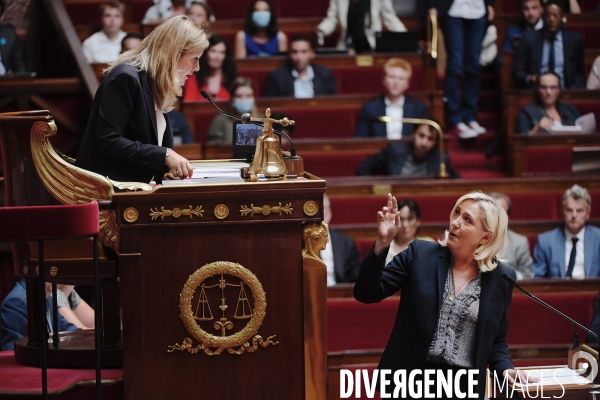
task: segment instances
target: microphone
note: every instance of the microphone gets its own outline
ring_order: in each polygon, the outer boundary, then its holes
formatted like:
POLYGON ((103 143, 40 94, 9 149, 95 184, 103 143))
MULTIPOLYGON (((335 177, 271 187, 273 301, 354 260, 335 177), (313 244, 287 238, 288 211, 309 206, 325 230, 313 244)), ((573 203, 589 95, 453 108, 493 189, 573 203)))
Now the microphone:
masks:
POLYGON ((516 280, 504 272, 502 275, 503 278, 516 287, 523 293, 537 302, 559 315, 567 320, 572 324, 574 332, 574 348, 579 348, 579 341, 578 334, 576 330, 576 326, 577 326, 593 336, 600 344, 600 340, 596 334, 592 331, 553 307, 547 303, 530 293, 517 283, 516 280))
MULTIPOLYGON (((215 109, 222 114, 235 120, 240 121, 247 124, 251 124, 262 127, 264 125, 258 122, 251 121, 251 113, 246 113, 242 114, 241 118, 235 115, 222 110, 214 103, 210 97, 209 93, 205 90, 201 90, 201 95, 212 104, 215 109)), ((286 137, 290 143, 290 153, 291 157, 296 157, 296 150, 291 139, 288 135, 281 131, 274 129, 273 128, 273 132, 277 134, 281 137, 282 135, 286 137)))

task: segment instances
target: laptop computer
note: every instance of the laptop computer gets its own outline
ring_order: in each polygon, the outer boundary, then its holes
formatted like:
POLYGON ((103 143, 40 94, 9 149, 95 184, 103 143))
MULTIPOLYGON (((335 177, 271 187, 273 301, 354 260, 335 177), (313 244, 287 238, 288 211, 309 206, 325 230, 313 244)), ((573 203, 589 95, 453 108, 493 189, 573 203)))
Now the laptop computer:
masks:
POLYGON ((419 42, 419 36, 418 32, 414 31, 400 32, 382 31, 380 32, 376 32, 375 36, 376 42, 376 47, 375 51, 378 53, 387 53, 410 52, 417 52, 420 50, 418 40, 419 42))

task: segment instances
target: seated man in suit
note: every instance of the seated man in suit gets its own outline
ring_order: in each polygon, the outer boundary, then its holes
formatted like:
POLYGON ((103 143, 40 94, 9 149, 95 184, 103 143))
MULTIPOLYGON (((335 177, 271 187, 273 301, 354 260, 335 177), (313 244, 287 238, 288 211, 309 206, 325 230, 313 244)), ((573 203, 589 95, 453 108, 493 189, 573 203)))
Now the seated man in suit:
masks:
POLYGON ((555 72, 559 75, 562 88, 585 88, 584 51, 584 44, 581 35, 567 29, 563 26, 563 10, 557 0, 550 0, 544 4, 544 27, 537 31, 525 33, 515 53, 513 68, 513 74, 517 82, 525 86, 532 86, 536 84, 540 73, 547 72, 555 72))
POLYGON ((412 67, 406 60, 398 58, 391 58, 384 65, 384 76, 382 82, 385 92, 384 94, 365 104, 358 119, 355 136, 360 137, 373 136, 391 139, 397 139, 410 136, 413 129, 411 124, 405 124, 401 123, 401 118, 431 118, 427 105, 423 102, 405 95, 410 85, 410 79, 412 75, 412 67), (388 122, 382 122, 379 118, 383 116, 391 117, 394 121, 388 122))
POLYGON ((535 248, 533 270, 536 277, 565 277, 577 279, 600 276, 600 229, 585 223, 590 219, 591 203, 591 198, 588 191, 577 184, 566 191, 563 197, 563 203, 564 225, 539 235, 537 244, 535 248))
MULTIPOLYGON (((355 243, 352 238, 332 228, 328 228, 329 241, 324 249, 320 253, 320 257, 327 267, 327 286, 332 286, 338 283, 345 283, 356 282, 362 260, 355 243)), ((324 221, 327 225, 331 219, 332 214, 330 206, 330 201, 327 195, 324 195, 323 202, 324 221)))
POLYGON ((560 94, 560 80, 557 74, 553 72, 545 72, 539 76, 534 95, 534 101, 520 110, 516 120, 515 129, 515 133, 532 135, 543 134, 548 134, 556 124, 567 126, 573 126, 581 113, 574 106, 559 100, 560 94))
MULTIPOLYGON (((517 279, 529 279, 534 277, 532 266, 533 261, 529 252, 529 244, 527 238, 509 229, 507 232, 507 244, 501 254, 501 258, 505 259, 507 265, 515 269, 517 275, 517 279)), ((493 198, 506 212, 509 217, 510 215, 512 204, 510 199, 506 194, 498 192, 493 192, 488 195, 493 198)))
MULTIPOLYGON (((413 125, 415 129, 412 135, 412 140, 410 143, 398 142, 391 142, 382 150, 376 154, 362 161, 357 170, 357 175, 374 175, 383 173, 385 175, 398 175, 406 177, 416 177, 435 176, 439 173, 440 157, 437 145, 438 135, 435 129, 428 125, 413 125)), ((447 172, 451 178, 460 178, 460 175, 453 170, 450 163, 449 155, 446 152, 444 156, 447 172)))
POLYGON ((510 26, 507 30, 502 50, 505 51, 513 51, 516 43, 522 39, 525 33, 540 30, 543 26, 543 22, 542 15, 543 9, 541 4, 541 0, 522 0, 520 1, 522 16, 522 20, 518 25, 510 26))
POLYGON ((337 86, 335 76, 330 68, 312 63, 315 57, 315 54, 311 40, 305 36, 297 36, 292 38, 289 45, 288 60, 288 65, 280 67, 270 72, 264 90, 264 97, 291 96, 298 98, 311 98, 317 95, 332 95, 337 94, 337 86))
MULTIPOLYGON (((15 25, 7 23, 2 23, 0 26, 0 75, 20 73, 26 72, 26 67, 23 58, 23 54, 21 42, 17 35, 15 25)), ((4 0, 0 0, 0 22, 2 22, 4 17, 4 13, 6 5, 4 0)))

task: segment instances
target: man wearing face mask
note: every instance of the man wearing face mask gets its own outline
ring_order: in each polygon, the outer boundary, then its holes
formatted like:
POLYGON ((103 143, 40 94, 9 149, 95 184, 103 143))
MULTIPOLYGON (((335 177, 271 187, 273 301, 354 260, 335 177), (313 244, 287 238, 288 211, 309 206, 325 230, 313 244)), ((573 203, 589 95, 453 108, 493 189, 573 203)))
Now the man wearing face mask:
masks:
MULTIPOLYGON (((235 115, 240 115, 244 113, 250 113, 255 117, 263 117, 263 115, 258 114, 255 105, 255 101, 253 83, 251 79, 243 77, 238 77, 232 83, 229 90, 231 96, 227 107, 229 112, 235 115)), ((233 134, 233 119, 219 113, 213 120, 209 129, 207 137, 207 141, 215 143, 231 143, 233 134)))

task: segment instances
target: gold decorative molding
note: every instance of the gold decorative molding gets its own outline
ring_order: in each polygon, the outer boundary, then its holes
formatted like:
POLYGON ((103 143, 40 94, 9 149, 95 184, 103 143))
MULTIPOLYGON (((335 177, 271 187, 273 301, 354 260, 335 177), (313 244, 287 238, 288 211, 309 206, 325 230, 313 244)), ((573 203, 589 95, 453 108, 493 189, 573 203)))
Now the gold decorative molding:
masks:
POLYGON ((133 207, 129 207, 123 211, 123 216, 125 220, 126 221, 130 223, 133 223, 137 221, 139 217, 139 212, 133 207))
POLYGON ((199 218, 203 217, 204 209, 203 211, 202 206, 198 206, 194 208, 190 205, 188 209, 181 209, 176 207, 171 210, 166 210, 162 205, 160 212, 157 207, 150 209, 150 215, 153 221, 160 217, 162 221, 166 217, 172 216, 177 219, 182 216, 189 216, 191 220, 194 215, 199 218))
POLYGON ((241 215, 245 217, 250 214, 252 218, 256 214, 262 214, 266 216, 272 213, 278 213, 281 217, 282 213, 292 214, 293 210, 290 202, 283 207, 280 201, 278 206, 274 206, 272 207, 268 205, 264 205, 261 207, 255 207, 252 203, 249 209, 246 205, 242 205, 240 211, 241 215))
POLYGON ((35 267, 35 274, 39 276, 39 265, 35 267))
POLYGON ((321 261, 320 256, 320 251, 324 250, 329 240, 328 233, 328 226, 323 221, 318 223, 305 223, 303 226, 303 242, 304 246, 302 252, 303 258, 312 258, 321 261))
POLYGON ((218 204, 214 209, 214 214, 216 218, 222 220, 227 218, 229 214, 229 208, 224 204, 218 204))
POLYGON ((50 269, 50 275, 52 276, 56 276, 58 273, 58 268, 56 266, 52 266, 50 269))
POLYGON ((311 216, 311 217, 317 214, 319 210, 318 204, 314 201, 306 201, 303 207, 303 211, 307 216, 311 216))
POLYGON ((180 316, 188 333, 200 343, 194 347, 192 338, 185 338, 182 343, 168 346, 167 352, 182 351, 187 351, 193 355, 202 351, 208 355, 219 355, 225 350, 231 354, 239 355, 245 352, 254 352, 261 346, 275 345, 279 343, 273 340, 275 336, 270 336, 265 339, 257 334, 266 314, 266 295, 259 280, 253 273, 239 264, 225 261, 217 261, 203 266, 195 271, 186 282, 180 295, 180 316), (221 289, 221 300, 218 307, 222 315, 212 325, 215 330, 219 331, 221 335, 214 335, 207 332, 199 325, 197 321, 215 321, 205 290, 221 289), (239 294, 233 318, 239 320, 249 320, 241 330, 231 335, 227 335, 227 331, 232 330, 235 322, 228 319, 228 308, 225 287, 240 287, 239 294), (221 276, 218 283, 209 286, 204 283, 207 279, 217 275, 221 276), (198 288, 201 288, 194 311, 192 307, 192 301, 198 288), (253 306, 251 306, 245 288, 252 292, 253 306), (224 276, 232 276, 240 280, 227 280, 224 276))
POLYGON ((26 265, 24 265, 22 271, 24 275, 27 275, 29 272, 29 267, 26 265))

